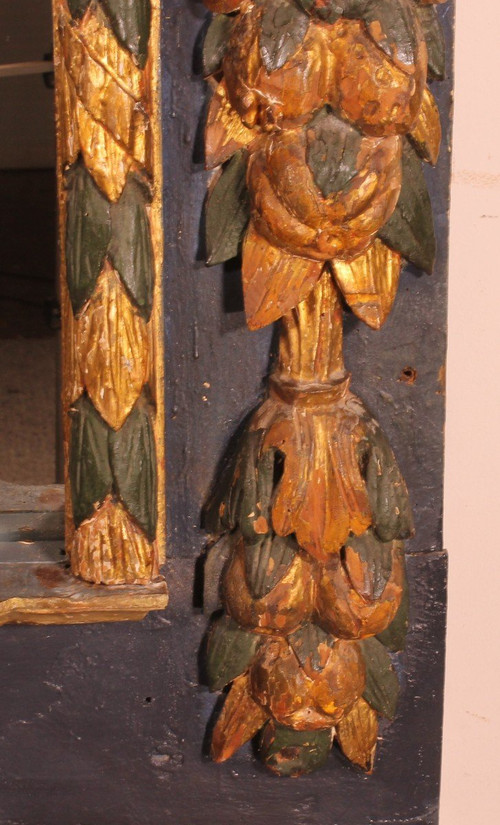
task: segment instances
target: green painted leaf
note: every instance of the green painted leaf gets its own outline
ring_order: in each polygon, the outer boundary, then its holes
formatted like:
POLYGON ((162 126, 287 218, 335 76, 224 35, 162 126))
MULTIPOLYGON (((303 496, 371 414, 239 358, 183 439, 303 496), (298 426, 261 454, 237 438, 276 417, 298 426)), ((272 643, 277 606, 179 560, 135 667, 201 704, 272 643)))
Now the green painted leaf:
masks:
POLYGON ((390 719, 394 719, 400 690, 399 681, 392 665, 390 657, 384 645, 372 636, 359 642, 366 666, 366 684, 363 697, 377 712, 390 719))
POLYGON ((121 44, 134 56, 139 67, 144 68, 148 55, 148 48, 151 20, 151 5, 150 0, 99 0, 106 12, 116 37, 121 44))
POLYGON ((384 243, 421 269, 429 273, 433 270, 436 247, 431 203, 427 189, 420 159, 408 140, 405 140, 403 154, 403 172, 401 193, 393 215, 378 234, 384 243))
POLYGON ((238 253, 241 241, 250 216, 250 202, 246 182, 247 151, 243 149, 235 153, 224 169, 208 196, 205 215, 206 225, 207 264, 212 265, 218 264, 235 257, 238 253))
POLYGON ((156 534, 157 518, 157 480, 155 443, 150 410, 144 398, 140 398, 119 431, 110 431, 109 441, 110 449, 110 460, 116 489, 126 509, 139 524, 150 540, 154 540, 156 534))
POLYGON ((407 489, 388 441, 378 424, 372 420, 366 430, 366 436, 368 443, 368 447, 365 457, 364 475, 373 518, 373 526, 375 532, 382 542, 389 542, 396 539, 404 539, 410 537, 414 530, 412 513, 407 489))
POLYGON ((242 629, 228 616, 224 615, 215 622, 210 631, 208 639, 206 664, 209 686, 212 691, 220 690, 233 680, 247 671, 256 651, 261 639, 260 635, 242 629))
POLYGON ((296 0, 301 8, 307 13, 319 19, 329 23, 334 23, 344 13, 345 0, 296 0))
POLYGON ((69 474, 74 522, 76 527, 84 520, 92 515, 95 510, 112 490, 112 476, 108 453, 108 442, 110 429, 95 409, 89 397, 83 396, 72 405, 70 412, 69 474))
POLYGON ((405 574, 403 594, 400 606, 391 624, 382 633, 378 634, 376 638, 386 646, 390 651, 395 652, 404 650, 409 623, 409 605, 410 605, 408 581, 405 574))
POLYGON ((409 66, 414 66, 418 44, 417 34, 416 11, 412 0, 344 0, 345 9, 344 16, 354 19, 362 19, 368 26, 373 23, 378 23, 382 33, 382 37, 376 39, 376 43, 390 58, 397 57, 398 61, 409 66))
POLYGON ((274 475, 274 450, 268 450, 262 457, 260 453, 264 432, 260 431, 246 431, 240 443, 235 469, 218 509, 221 514, 221 526, 226 529, 239 528, 246 542, 250 544, 263 540, 265 534, 271 532, 271 519, 270 512, 274 475), (263 520, 268 524, 266 529, 263 520))
POLYGON ((443 80, 445 75, 445 42, 442 27, 435 7, 431 5, 426 5, 417 7, 417 12, 423 32, 427 47, 428 55, 428 73, 431 78, 443 80))
POLYGON ((206 615, 210 615, 215 611, 222 607, 222 603, 220 590, 222 574, 225 566, 231 554, 234 544, 232 535, 226 533, 222 535, 218 541, 213 544, 208 551, 206 557, 203 570, 203 581, 204 585, 203 594, 203 610, 206 615))
POLYGON ((154 269, 154 257, 151 238, 151 229, 147 209, 151 199, 150 193, 137 176, 130 175, 118 203, 111 205, 111 237, 108 253, 110 259, 144 318, 148 321, 151 315, 155 274, 154 269))
POLYGON ((302 667, 306 665, 308 659, 313 668, 319 672, 323 669, 321 661, 321 654, 318 648, 320 644, 333 648, 335 641, 334 637, 327 633, 319 627, 311 622, 307 622, 300 628, 288 637, 288 641, 295 653, 302 667))
POLYGON ((111 235, 110 214, 110 204, 98 188, 82 163, 78 163, 66 175, 67 202, 66 235, 65 245, 66 257, 67 282, 74 314, 78 313, 91 296, 105 259, 111 235))
MULTIPOLYGON (((392 571, 392 554, 393 542, 383 542, 378 539, 372 530, 368 530, 359 537, 350 536, 346 542, 346 546, 350 547, 358 556, 363 566, 364 580, 361 588, 356 578, 352 583, 355 589, 362 597, 373 601, 379 598, 382 594, 392 571)), ((349 574, 349 566, 347 561, 346 566, 349 574)))
POLYGON ((320 768, 325 764, 331 749, 333 738, 333 729, 306 731, 298 731, 278 724, 273 721, 269 721, 263 730, 259 745, 259 756, 266 766, 275 773, 281 776, 297 776, 310 773, 320 768))
POLYGON ((225 53, 229 36, 233 23, 233 18, 225 14, 215 14, 211 21, 204 38, 202 56, 203 73, 205 77, 213 74, 219 70, 225 53))
POLYGON ((332 196, 336 192, 345 189, 357 173, 357 160, 362 138, 361 134, 354 128, 338 118, 325 107, 310 121, 307 127, 307 162, 312 172, 316 186, 320 189, 325 198, 332 196))
POLYGON ((263 64, 268 73, 280 68, 293 56, 300 46, 305 36, 309 23, 308 17, 300 7, 292 0, 267 0, 261 20, 260 51, 263 64))
POLYGON ((290 536, 284 537, 269 534, 260 542, 253 544, 245 544, 245 566, 248 585, 254 598, 261 598, 268 594, 279 582, 283 578, 294 559, 299 549, 296 539, 290 536))
POLYGON ((90 3, 91 0, 67 0, 67 4, 72 17, 77 18, 82 17, 90 3))

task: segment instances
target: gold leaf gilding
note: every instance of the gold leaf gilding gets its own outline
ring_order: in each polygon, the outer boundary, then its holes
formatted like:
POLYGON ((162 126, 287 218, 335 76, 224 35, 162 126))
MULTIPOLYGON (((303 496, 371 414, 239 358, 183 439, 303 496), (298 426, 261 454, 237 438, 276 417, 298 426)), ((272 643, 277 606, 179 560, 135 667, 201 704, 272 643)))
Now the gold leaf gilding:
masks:
POLYGON ((129 53, 118 44, 100 7, 91 7, 77 25, 66 13, 59 16, 58 31, 61 52, 64 59, 63 81, 61 85, 63 106, 62 117, 63 143, 67 145, 69 159, 74 159, 78 141, 86 164, 98 185, 112 201, 117 201, 122 191, 129 171, 134 163, 144 166, 149 148, 149 119, 142 102, 145 90, 144 74, 135 65, 129 53))
POLYGON ((223 80, 216 89, 209 106, 205 135, 205 163, 208 170, 221 164, 239 149, 249 144, 255 137, 255 133, 244 125, 239 115, 231 106, 228 99, 226 85, 223 80))
POLYGON ((359 766, 369 773, 372 773, 377 740, 378 728, 377 714, 363 698, 359 698, 353 708, 340 721, 336 727, 336 737, 343 752, 350 761, 359 766))
POLYGON ((155 544, 148 541, 142 532, 128 515, 122 504, 108 497, 94 515, 83 522, 75 532, 71 554, 71 567, 73 573, 90 582, 108 584, 147 584, 157 575, 157 564, 155 544))
POLYGON ((230 758, 236 750, 252 738, 265 723, 268 718, 267 712, 253 700, 250 693, 248 674, 244 674, 235 679, 228 694, 212 735, 211 755, 215 762, 222 762, 230 758))
POLYGON ((256 230, 251 221, 245 237, 243 247, 242 276, 246 317, 249 329, 257 329, 271 323, 284 315, 306 298, 319 278, 323 268, 322 262, 290 254, 285 250, 271 244, 261 235, 256 230))
POLYGON ((426 87, 420 109, 415 123, 410 133, 411 138, 416 145, 421 155, 429 162, 435 166, 439 155, 442 133, 439 111, 435 100, 430 90, 426 87))
POLYGON ((133 306, 117 274, 110 265, 106 263, 96 285, 96 289, 77 323, 76 338, 76 352, 86 388, 94 405, 106 422, 115 430, 120 428, 140 394, 148 374, 148 340, 146 323, 133 306))
POLYGON ((336 279, 347 303, 354 313, 369 326, 374 329, 379 329, 388 317, 394 301, 398 286, 401 267, 401 256, 383 244, 381 240, 376 239, 366 252, 350 261, 334 260, 333 265, 336 279))

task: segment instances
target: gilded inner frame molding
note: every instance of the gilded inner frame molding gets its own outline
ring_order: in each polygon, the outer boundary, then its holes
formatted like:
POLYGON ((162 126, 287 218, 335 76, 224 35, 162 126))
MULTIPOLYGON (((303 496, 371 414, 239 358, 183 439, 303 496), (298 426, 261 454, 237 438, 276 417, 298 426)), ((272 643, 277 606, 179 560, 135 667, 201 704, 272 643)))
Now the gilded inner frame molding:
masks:
POLYGON ((66 494, 66 547, 74 575, 97 584, 146 584, 158 578, 158 568, 165 558, 165 507, 162 303, 162 224, 161 127, 159 113, 159 45, 160 3, 156 0, 138 0, 134 3, 111 0, 53 0, 55 72, 56 76, 60 270, 63 370, 62 382, 66 494))

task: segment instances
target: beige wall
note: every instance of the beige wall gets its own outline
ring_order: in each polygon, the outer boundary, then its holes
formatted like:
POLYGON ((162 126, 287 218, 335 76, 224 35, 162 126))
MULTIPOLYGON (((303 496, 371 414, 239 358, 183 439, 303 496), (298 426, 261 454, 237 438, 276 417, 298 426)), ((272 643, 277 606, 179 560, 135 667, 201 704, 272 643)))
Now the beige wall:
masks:
POLYGON ((449 335, 445 494, 445 542, 450 558, 448 634, 442 800, 440 825, 496 825, 500 820, 500 641, 497 630, 500 613, 500 459, 498 427, 500 420, 500 183, 500 6, 497 0, 483 0, 479 3, 457 0, 455 104, 451 228, 451 256, 449 278, 449 335))
MULTIPOLYGON (((13 168, 49 168, 55 166, 55 133, 53 104, 54 92, 45 86, 41 75, 19 77, 0 78, 0 169, 13 168)), ((50 52, 52 45, 51 18, 51 0, 0 0, 0 64, 43 60, 45 53, 50 52)))

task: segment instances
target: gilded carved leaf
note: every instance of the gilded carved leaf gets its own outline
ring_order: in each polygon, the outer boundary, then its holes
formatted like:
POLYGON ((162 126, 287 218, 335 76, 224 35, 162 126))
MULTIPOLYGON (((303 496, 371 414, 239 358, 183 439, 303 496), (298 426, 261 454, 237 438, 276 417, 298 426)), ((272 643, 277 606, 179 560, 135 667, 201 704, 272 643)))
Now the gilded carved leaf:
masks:
POLYGON ((63 287, 61 291, 61 315, 65 320, 61 330, 61 343, 62 365, 62 395, 64 407, 68 407, 84 393, 84 384, 76 353, 76 329, 77 321, 73 314, 68 290, 63 287))
POLYGON ((240 628, 234 620, 225 615, 216 620, 209 634, 207 648, 206 666, 209 685, 212 691, 219 691, 236 678, 247 671, 256 651, 260 641, 259 635, 240 628))
POLYGON ((221 762, 230 758, 238 749, 255 735, 265 723, 269 715, 251 698, 248 675, 245 674, 235 679, 226 698, 212 735, 211 753, 212 759, 216 762, 221 762))
POLYGON ((203 73, 205 77, 212 75, 220 69, 223 57, 227 46, 227 42, 234 19, 225 14, 216 14, 212 19, 207 30, 204 38, 202 55, 203 73))
POLYGON ((109 458, 109 449, 108 444, 109 428, 98 413, 89 398, 82 396, 70 407, 69 473, 74 524, 78 527, 83 520, 90 517, 111 491, 113 481, 109 458))
POLYGON ((436 9, 431 5, 422 5, 417 8, 417 12, 423 32, 427 48, 428 60, 428 74, 431 79, 443 80, 445 75, 445 42, 442 27, 436 9))
POLYGON ((67 282, 74 314, 78 314, 92 294, 103 266, 111 234, 110 207, 108 200, 103 196, 83 164, 78 163, 66 173, 67 207, 65 241, 67 282))
POLYGON ((280 776, 287 776, 294 777, 310 773, 320 768, 325 764, 330 752, 333 736, 333 729, 300 731, 279 724, 270 720, 264 729, 259 748, 259 752, 264 762, 269 769, 280 776))
POLYGON ((224 168, 209 193, 206 205, 206 234, 207 264, 212 265, 218 264, 237 256, 243 234, 249 218, 249 199, 246 184, 246 150, 239 150, 224 168))
POLYGON ((403 176, 400 196, 393 214, 378 234, 385 244, 424 271, 431 273, 433 269, 436 247, 431 204, 420 159, 407 139, 403 151, 403 176))
POLYGON ((422 105, 416 122, 409 134, 411 140, 417 151, 422 158, 435 166, 439 154, 441 139, 441 127, 439 110, 435 100, 430 90, 426 88, 423 99, 422 105))
POLYGON ((116 490, 129 514, 134 518, 145 533, 149 540, 153 541, 156 535, 157 517, 157 471, 156 452, 151 410, 144 398, 140 398, 119 430, 110 432, 109 443, 109 454, 116 490))
POLYGON ((263 65, 268 73, 280 68, 290 59, 299 48, 303 41, 309 25, 308 17, 293 0, 269 0, 265 5, 261 20, 261 29, 259 43, 263 65))
POLYGON ((373 709, 382 715, 390 719, 394 719, 400 690, 398 678, 392 665, 390 657, 384 645, 375 638, 371 637, 361 640, 359 644, 362 651, 366 669, 366 686, 362 696, 373 709))
POLYGON ((92 516, 81 523, 75 534, 71 551, 71 566, 73 574, 93 583, 112 584, 147 584, 158 574, 155 544, 151 544, 129 516, 121 504, 108 497, 102 505, 92 516))
POLYGON ((89 114, 82 104, 78 100, 77 105, 77 120, 82 154, 85 164, 99 187, 106 195, 110 201, 115 202, 121 195, 128 175, 132 165, 132 158, 124 148, 114 140, 112 136, 97 122, 89 114))
POLYGON ((76 161, 80 148, 77 124, 75 118, 77 101, 74 86, 64 66, 60 63, 55 67, 57 76, 56 83, 56 91, 58 116, 57 121, 59 137, 59 149, 61 156, 61 166, 66 168, 76 161))
POLYGON ((146 323, 132 305, 118 276, 110 266, 106 263, 91 298, 78 322, 76 351, 86 388, 94 405, 107 423, 115 430, 120 429, 140 395, 148 373, 148 343, 146 323))
POLYGON ((148 321, 152 310, 155 273, 150 221, 148 213, 151 196, 146 186, 137 175, 130 175, 123 191, 117 203, 111 205, 111 238, 108 252, 110 261, 118 273, 142 316, 148 321))
POLYGON ((371 328, 378 329, 384 324, 392 308, 398 287, 401 268, 401 256, 377 238, 366 252, 350 261, 333 260, 333 267, 336 280, 347 303, 353 312, 371 328))
POLYGON ((353 707, 340 721, 336 727, 335 732, 337 740, 342 751, 349 760, 360 767, 368 773, 372 773, 377 741, 378 727, 377 712, 361 697, 353 707))
POLYGON ((205 165, 207 169, 211 169, 225 162, 240 149, 248 145, 255 137, 254 132, 246 127, 238 114, 229 103, 226 84, 224 80, 218 86, 210 102, 205 131, 205 165))
POLYGON ((324 266, 323 262, 296 256, 268 242, 255 228, 252 220, 245 236, 243 245, 242 274, 246 319, 250 329, 258 329, 271 323, 283 316, 307 297, 320 277, 324 266))
MULTIPOLYGON (((117 75, 107 52, 117 45, 113 42, 111 33, 107 34, 108 44, 100 33, 108 31, 99 15, 93 15, 81 28, 62 23, 59 30, 62 48, 67 74, 79 100, 91 117, 109 131, 117 142, 126 150, 134 151, 134 141, 136 133, 140 131, 144 132, 146 127, 145 114, 137 107, 141 84, 140 78, 134 76, 139 72, 128 55, 121 62, 122 77, 117 75)), ((142 155, 138 160, 144 160, 142 155)))
POLYGON ((99 186, 111 201, 116 201, 121 193, 128 173, 134 161, 141 165, 145 164, 150 136, 148 117, 140 103, 145 95, 145 78, 127 49, 122 47, 109 27, 108 21, 100 5, 91 5, 77 26, 62 13, 59 22, 59 36, 68 78, 76 99, 74 115, 81 149, 87 167, 99 186))

